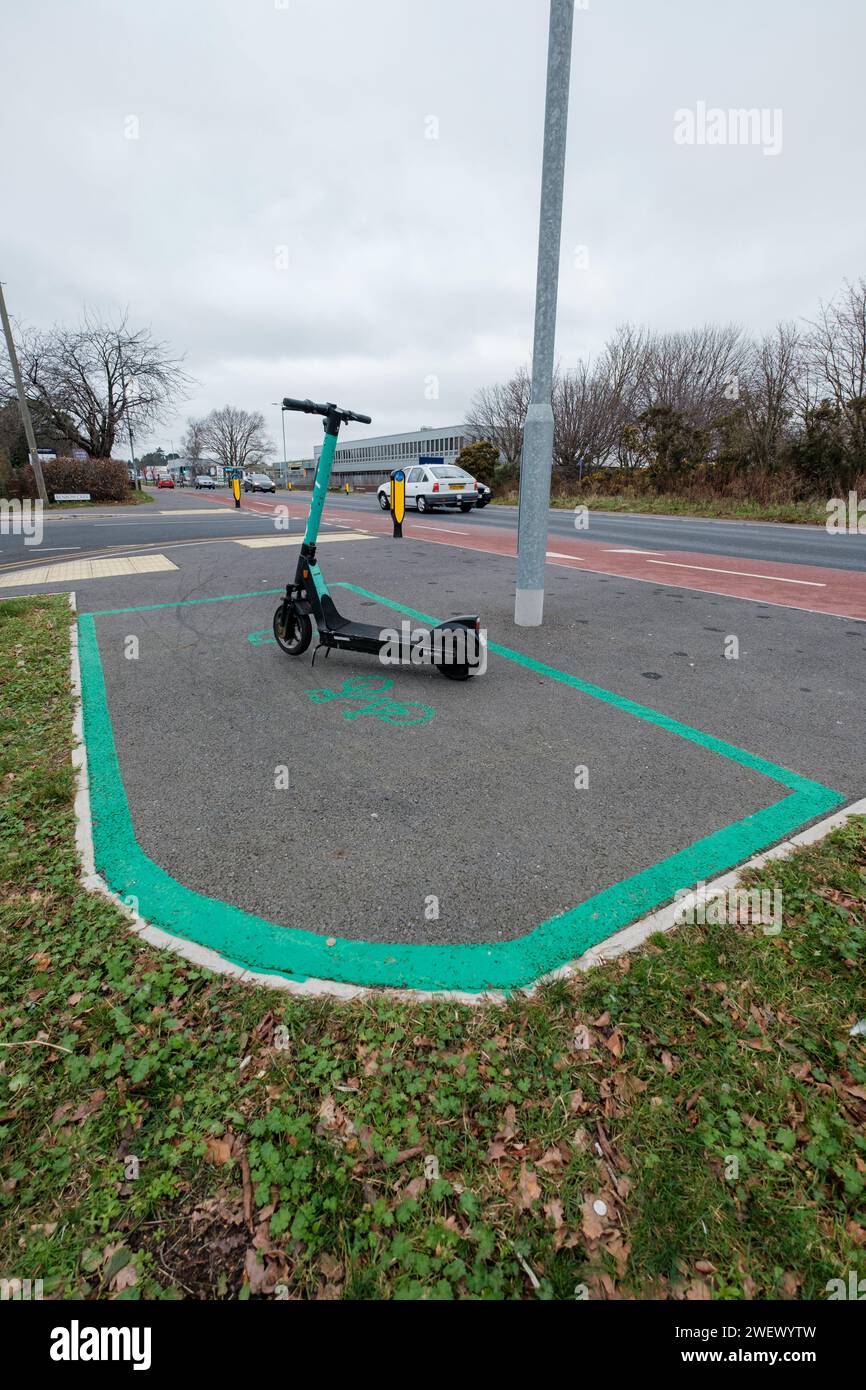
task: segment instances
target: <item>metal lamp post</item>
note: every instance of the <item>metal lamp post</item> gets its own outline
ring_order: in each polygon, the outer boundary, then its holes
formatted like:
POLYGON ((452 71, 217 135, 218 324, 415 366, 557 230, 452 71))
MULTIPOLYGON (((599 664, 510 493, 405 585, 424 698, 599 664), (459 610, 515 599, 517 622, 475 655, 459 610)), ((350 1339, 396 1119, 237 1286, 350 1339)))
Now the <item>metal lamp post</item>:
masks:
POLYGON ((546 551, 549 521, 550 490, 554 437, 552 398, 570 80, 574 9, 574 0, 551 0, 546 108, 531 402, 525 426, 521 473, 515 625, 541 626, 543 619, 546 551))
POLYGON ((288 478, 287 457, 286 435, 285 428, 285 411, 280 403, 272 403, 275 407, 280 408, 281 412, 282 433, 283 441, 283 463, 286 479, 288 478))

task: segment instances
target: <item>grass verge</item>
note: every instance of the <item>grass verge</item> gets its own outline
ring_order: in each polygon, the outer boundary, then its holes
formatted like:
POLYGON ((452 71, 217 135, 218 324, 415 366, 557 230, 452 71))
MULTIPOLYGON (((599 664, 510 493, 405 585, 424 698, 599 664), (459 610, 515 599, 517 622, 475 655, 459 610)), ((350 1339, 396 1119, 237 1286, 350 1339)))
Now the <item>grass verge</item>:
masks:
MULTIPOLYGON (((587 492, 576 497, 552 497, 551 507, 572 511, 578 506, 586 506, 591 511, 606 511, 627 514, 650 514, 666 516, 690 516, 710 518, 816 525, 827 525, 826 504, 818 502, 763 503, 746 499, 694 499, 671 495, 653 496, 638 494, 597 494, 587 492)), ((514 506, 519 502, 515 493, 494 497, 494 504, 514 506)))
POLYGON ((653 941, 637 956, 493 1010, 402 1004, 383 996, 349 1007, 242 987, 142 945, 110 902, 80 887, 74 850, 67 608, 62 597, 0 602, 0 778, 0 1277, 43 1280, 45 1297, 178 1298, 719 1298, 823 1297, 828 1279, 866 1273, 866 1040, 851 1029, 863 1017, 866 926, 866 822, 861 820, 753 880, 783 891, 786 928, 775 938, 752 926, 694 927, 653 941))

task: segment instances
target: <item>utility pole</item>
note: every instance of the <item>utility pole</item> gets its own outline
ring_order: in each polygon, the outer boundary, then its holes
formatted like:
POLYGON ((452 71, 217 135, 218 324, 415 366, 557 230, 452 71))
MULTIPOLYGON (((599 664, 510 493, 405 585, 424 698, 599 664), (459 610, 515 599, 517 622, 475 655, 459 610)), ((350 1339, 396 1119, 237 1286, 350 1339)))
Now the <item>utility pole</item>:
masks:
POLYGON ((19 408, 27 442, 30 461, 36 481, 39 496, 43 504, 47 505, 49 500, 45 484, 29 407, 25 394, 1 282, 0 283, 0 314, 18 397, 19 408))
POLYGON ((141 482, 139 470, 135 457, 133 434, 132 426, 130 417, 128 415, 127 424, 131 455, 131 463, 134 473, 134 484, 136 490, 141 490, 141 482))
POLYGON ((282 434, 283 442, 283 472, 288 480, 287 456, 285 418, 285 411, 279 403, 273 403, 274 406, 281 409, 282 434))
POLYGON ((521 472, 515 625, 542 626, 554 432, 552 401, 556 328, 574 8, 574 0, 551 0, 545 127, 531 404, 526 419, 521 472))
MULTIPOLYGON (((142 488, 140 472, 135 456, 132 423, 132 415, 131 402, 126 381, 125 372, 122 367, 121 375, 127 426, 131 455, 130 462, 134 475, 134 485, 136 492, 142 488)), ((137 383, 134 377, 131 386, 132 393, 137 393, 137 383)))

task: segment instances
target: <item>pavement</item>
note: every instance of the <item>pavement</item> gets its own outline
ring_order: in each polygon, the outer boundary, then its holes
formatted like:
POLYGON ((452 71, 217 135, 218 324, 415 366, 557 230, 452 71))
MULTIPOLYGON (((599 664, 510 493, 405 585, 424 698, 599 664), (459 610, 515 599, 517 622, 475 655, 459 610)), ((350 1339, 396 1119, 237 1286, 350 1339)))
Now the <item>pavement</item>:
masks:
MULTIPOLYGON (((513 626, 513 533, 487 517, 411 519, 404 542, 389 537, 388 518, 352 499, 329 506, 322 536, 322 566, 341 609, 384 627, 478 610, 490 637, 488 668, 465 686, 428 669, 383 667, 371 658, 344 653, 289 659, 273 644, 270 621, 300 544, 303 499, 291 499, 289 533, 271 499, 247 499, 241 515, 220 499, 180 496, 147 517, 94 513, 62 524, 89 529, 77 554, 35 555, 26 567, 0 569, 5 595, 76 589, 97 866, 111 886, 153 924, 251 970, 283 976, 478 992, 527 985, 646 913, 864 794, 863 621, 810 609, 817 595, 805 586, 778 600, 779 580, 819 569, 786 561, 756 562, 758 594, 708 592, 705 572, 609 573, 584 537, 552 537, 544 628, 526 631, 513 626), (116 529, 135 522, 143 541, 115 545, 116 529), (113 544, 103 547, 95 529, 107 525, 113 544)), ((709 582, 736 585, 741 562, 727 555, 709 582)), ((642 565, 648 556, 615 555, 614 568, 642 565)))

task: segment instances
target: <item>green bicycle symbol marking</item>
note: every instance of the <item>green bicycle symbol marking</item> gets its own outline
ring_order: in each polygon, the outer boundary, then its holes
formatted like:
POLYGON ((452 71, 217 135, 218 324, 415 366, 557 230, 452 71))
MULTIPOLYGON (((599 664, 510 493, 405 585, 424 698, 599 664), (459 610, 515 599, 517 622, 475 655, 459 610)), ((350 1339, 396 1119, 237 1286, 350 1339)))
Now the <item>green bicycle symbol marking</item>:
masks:
POLYGON ((344 719, 352 721, 367 715, 389 724, 400 726, 415 726, 428 723, 435 717, 435 710, 421 703, 397 701, 387 697, 393 687, 393 682, 386 680, 373 681, 367 678, 346 679, 341 690, 320 689, 307 692, 309 699, 316 704, 327 704, 342 700, 351 701, 367 701, 359 709, 342 711, 344 719))
MULTIPOLYGON (((329 704, 340 700, 353 701, 367 701, 360 708, 344 710, 343 717, 350 722, 365 716, 370 716, 389 724, 406 727, 423 725, 432 721, 436 713, 434 709, 419 702, 402 702, 388 697, 388 692, 393 691, 393 682, 385 679, 357 678, 345 680, 341 690, 320 689, 307 692, 309 699, 316 704, 329 704)), ((249 634, 247 641, 254 646, 278 645, 270 630, 264 629, 249 634)))

